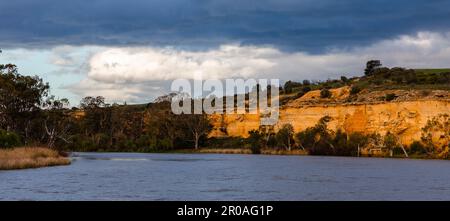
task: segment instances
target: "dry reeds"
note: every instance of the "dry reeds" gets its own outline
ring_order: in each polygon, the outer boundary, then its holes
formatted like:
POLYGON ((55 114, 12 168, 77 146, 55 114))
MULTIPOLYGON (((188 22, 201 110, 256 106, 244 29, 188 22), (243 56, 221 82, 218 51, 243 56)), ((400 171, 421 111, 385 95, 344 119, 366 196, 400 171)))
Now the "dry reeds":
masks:
POLYGON ((19 169, 34 168, 52 166, 62 165, 66 165, 70 164, 70 160, 67 158, 60 155, 57 151, 46 148, 38 147, 18 147, 20 148, 6 149, 0 149, 0 170, 8 170, 19 169))

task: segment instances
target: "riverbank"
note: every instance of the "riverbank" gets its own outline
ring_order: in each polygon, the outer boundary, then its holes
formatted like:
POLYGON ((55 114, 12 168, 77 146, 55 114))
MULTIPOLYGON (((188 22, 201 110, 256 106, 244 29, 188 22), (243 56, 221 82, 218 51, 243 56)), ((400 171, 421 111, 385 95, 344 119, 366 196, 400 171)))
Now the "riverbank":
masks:
POLYGON ((56 151, 47 148, 39 147, 17 147, 19 148, 7 149, 0 149, 0 170, 6 170, 23 169, 45 167, 63 165, 68 165, 71 163, 69 158, 63 156, 56 151))
POLYGON ((407 158, 403 153, 396 153, 392 156, 388 153, 371 153, 373 154, 362 153, 358 156, 342 155, 328 155, 312 154, 308 153, 308 151, 300 149, 294 149, 290 150, 284 149, 279 149, 265 148, 261 149, 259 153, 253 153, 251 149, 247 148, 212 148, 205 147, 197 149, 178 149, 162 150, 140 151, 129 151, 107 150, 90 151, 76 150, 66 150, 72 152, 112 153, 151 153, 174 154, 250 154, 273 155, 285 155, 318 156, 334 156, 349 157, 384 158, 388 158, 411 159, 418 159, 443 160, 447 160, 447 158, 439 158, 431 156, 426 154, 410 153, 407 158))
MULTIPOLYGON (((197 149, 179 149, 162 151, 140 152, 138 153, 156 153, 179 154, 255 154, 250 149, 246 148, 201 148, 197 149)), ((342 156, 345 157, 353 157, 358 158, 356 157, 375 158, 388 158, 411 159, 423 159, 438 160, 442 160, 444 159, 431 157, 427 155, 415 154, 410 154, 407 158, 402 154, 396 154, 392 156, 385 154, 362 154, 359 156, 342 156)), ((290 155, 313 156, 304 150, 298 149, 289 150, 283 149, 278 149, 262 148, 259 154, 266 155, 290 155)), ((313 155, 316 156, 341 156, 339 155, 313 155)))
MULTIPOLYGON (((253 154, 251 150, 247 148, 201 148, 197 149, 181 149, 166 151, 157 151, 153 153, 183 153, 196 154, 194 153, 203 154, 253 154)), ((261 150, 260 154, 267 155, 307 155, 309 154, 305 151, 296 149, 297 150, 290 150, 292 151, 287 150, 267 149, 261 149, 261 150)))

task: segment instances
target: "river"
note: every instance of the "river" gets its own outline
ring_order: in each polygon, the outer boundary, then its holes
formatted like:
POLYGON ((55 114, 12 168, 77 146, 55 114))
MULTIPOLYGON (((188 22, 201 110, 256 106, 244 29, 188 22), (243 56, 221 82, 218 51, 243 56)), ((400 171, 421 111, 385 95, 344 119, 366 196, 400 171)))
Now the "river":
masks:
POLYGON ((450 200, 450 161, 366 158, 299 156, 239 155, 205 154, 152 154, 130 153, 73 153, 72 165, 45 168, 9 171, 0 171, 0 200, 450 200))

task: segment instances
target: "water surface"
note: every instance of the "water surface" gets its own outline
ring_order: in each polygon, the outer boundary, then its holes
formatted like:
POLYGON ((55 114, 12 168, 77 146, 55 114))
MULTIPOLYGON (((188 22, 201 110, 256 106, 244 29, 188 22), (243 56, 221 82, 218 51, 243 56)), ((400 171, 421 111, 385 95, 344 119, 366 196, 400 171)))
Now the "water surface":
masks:
POLYGON ((200 154, 149 154, 127 153, 74 153, 72 165, 67 166, 11 171, 0 171, 0 200, 450 200, 450 161, 331 157, 242 155, 200 154))

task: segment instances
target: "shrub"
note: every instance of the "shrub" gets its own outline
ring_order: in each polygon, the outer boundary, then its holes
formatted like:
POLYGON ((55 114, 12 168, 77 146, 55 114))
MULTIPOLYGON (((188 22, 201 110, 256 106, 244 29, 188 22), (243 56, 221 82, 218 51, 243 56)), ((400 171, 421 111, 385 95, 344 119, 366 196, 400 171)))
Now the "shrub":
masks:
POLYGON ((305 130, 300 132, 295 135, 296 140, 300 146, 306 148, 311 155, 334 155, 335 153, 333 149, 330 145, 332 142, 331 132, 327 128, 327 124, 332 118, 328 116, 324 116, 326 117, 322 117, 314 127, 310 127, 305 130))
POLYGON ((172 139, 166 138, 162 138, 164 139, 158 139, 157 142, 157 149, 164 150, 174 149, 173 148, 173 144, 171 140, 172 139))
POLYGON ((302 88, 302 92, 306 93, 310 91, 311 91, 311 87, 307 86, 306 86, 302 88))
POLYGON ((396 94, 390 93, 385 95, 385 100, 387 101, 391 101, 397 98, 399 96, 394 95, 396 94))
POLYGON ((294 97, 294 99, 297 99, 303 97, 305 93, 302 91, 298 92, 294 97))
POLYGON ((359 145, 360 148, 363 148, 368 142, 368 136, 358 132, 354 132, 356 133, 351 133, 348 138, 348 141, 347 145, 357 150, 359 145))
POLYGON ((335 150, 334 149, 335 155, 344 156, 349 156, 356 155, 356 151, 354 150, 349 146, 348 145, 347 133, 346 133, 341 130, 337 130, 332 141, 332 145, 334 146, 335 150))
POLYGON ((261 133, 257 130, 253 130, 249 131, 249 136, 246 141, 250 146, 250 148, 253 154, 259 154, 261 153, 261 149, 263 145, 263 134, 261 133))
POLYGON ((157 142, 156 137, 146 134, 141 136, 136 140, 136 145, 144 151, 151 150, 153 150, 157 148, 157 142))
POLYGON ((20 138, 16 133, 10 132, 4 130, 0 130, 0 148, 8 148, 12 147, 19 146, 21 145, 20 138))
POLYGON ((410 149, 410 153, 422 154, 426 154, 427 153, 427 149, 422 143, 418 141, 414 141, 410 146, 409 151, 410 149))
POLYGON ((392 149, 399 147, 399 145, 398 138, 393 134, 389 132, 388 131, 384 137, 383 143, 385 147, 392 149))
POLYGON ((277 142, 276 136, 273 134, 271 134, 267 140, 266 146, 273 148, 277 147, 278 143, 277 142))
POLYGON ((354 87, 351 87, 350 93, 351 95, 355 95, 359 93, 361 90, 359 87, 355 86, 352 86, 354 87))
POLYGON ((421 92, 420 90, 420 95, 425 97, 430 95, 431 93, 431 91, 427 90, 422 90, 421 92))
POLYGON ((298 82, 288 81, 284 84, 283 90, 284 89, 285 94, 289 94, 292 93, 294 88, 301 87, 302 85, 302 84, 298 82))
POLYGON ((207 141, 207 146, 211 148, 223 148, 227 149, 242 148, 246 143, 244 138, 240 137, 226 137, 224 138, 209 138, 207 141))
POLYGON ((319 120, 319 121, 314 127, 310 127, 305 130, 300 132, 295 135, 296 141, 302 148, 308 150, 309 154, 314 155, 324 155, 347 156, 356 156, 358 153, 358 147, 362 148, 366 146, 371 135, 365 135, 361 133, 352 133, 348 134, 340 130, 334 132, 328 129, 327 130, 327 125, 330 121, 332 117, 326 116, 319 120))
POLYGON ((330 98, 332 94, 331 93, 328 89, 325 88, 321 90, 320 95, 321 98, 330 98))

